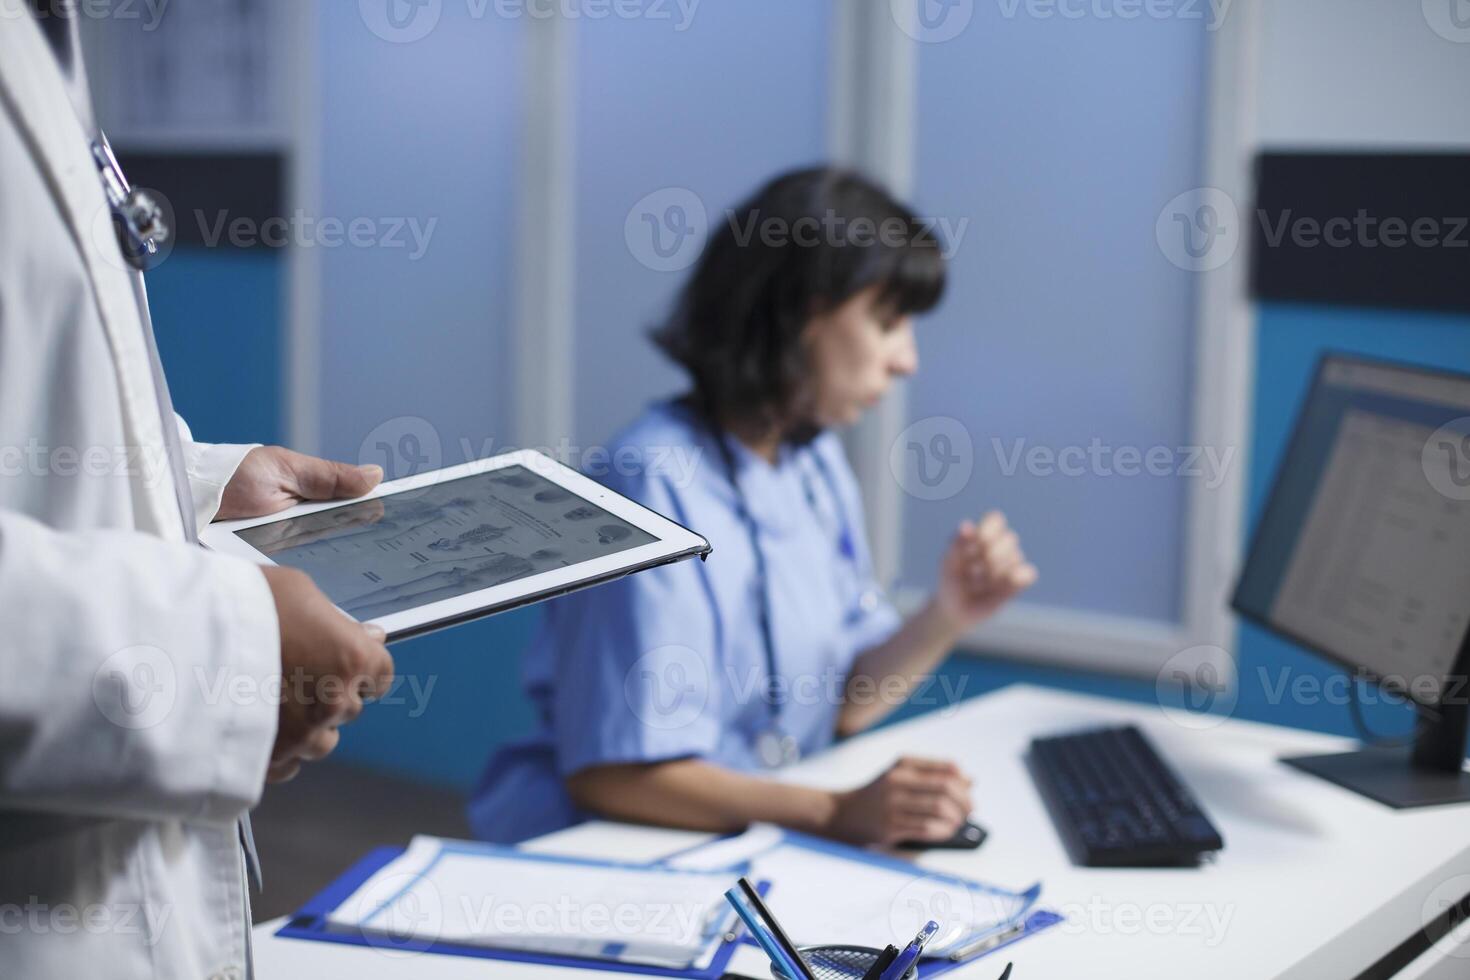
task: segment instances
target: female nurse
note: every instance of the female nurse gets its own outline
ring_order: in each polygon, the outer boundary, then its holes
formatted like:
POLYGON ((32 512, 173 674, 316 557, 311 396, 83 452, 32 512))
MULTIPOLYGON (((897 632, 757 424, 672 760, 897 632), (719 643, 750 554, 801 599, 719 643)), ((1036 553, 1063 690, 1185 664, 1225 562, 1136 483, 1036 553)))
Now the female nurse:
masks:
POLYGON ((834 430, 850 425, 918 366, 912 318, 937 304, 946 278, 940 244, 906 207, 860 176, 830 168, 781 175, 732 212, 712 237, 655 343, 690 376, 687 395, 654 405, 613 440, 589 471, 609 486, 706 536, 715 547, 710 559, 651 570, 551 602, 524 662, 525 688, 539 715, 536 735, 493 756, 469 810, 472 826, 484 840, 514 842, 594 816, 708 831, 733 831, 757 820, 859 843, 948 840, 971 810, 971 783, 951 762, 902 757, 869 784, 836 792, 772 778, 776 770, 875 724, 921 684, 965 632, 1037 580, 1016 536, 999 513, 959 525, 942 558, 933 595, 917 612, 901 620, 874 580, 858 487, 834 430))

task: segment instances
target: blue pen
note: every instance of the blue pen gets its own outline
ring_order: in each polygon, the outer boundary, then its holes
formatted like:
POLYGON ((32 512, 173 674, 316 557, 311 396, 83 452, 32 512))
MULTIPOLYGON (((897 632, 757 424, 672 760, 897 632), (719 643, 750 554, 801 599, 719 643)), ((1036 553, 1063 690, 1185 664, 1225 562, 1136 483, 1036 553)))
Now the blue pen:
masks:
POLYGON ((880 980, 899 980, 906 975, 920 956, 925 946, 939 930, 939 924, 931 919, 920 931, 909 945, 904 949, 883 974, 880 980))
POLYGON ((793 980, 799 980, 807 973, 790 960, 767 930, 759 923, 754 914, 746 906, 737 887, 725 892, 725 897, 735 910, 751 934, 762 948, 772 963, 793 980))

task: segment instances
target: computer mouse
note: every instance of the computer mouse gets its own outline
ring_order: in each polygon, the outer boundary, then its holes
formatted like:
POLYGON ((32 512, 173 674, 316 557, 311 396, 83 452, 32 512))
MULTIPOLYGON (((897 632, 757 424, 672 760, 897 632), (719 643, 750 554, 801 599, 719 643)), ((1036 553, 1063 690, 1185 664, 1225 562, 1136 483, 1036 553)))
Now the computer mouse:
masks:
POLYGON ((900 848, 921 850, 934 849, 976 849, 986 840, 988 833, 984 828, 972 821, 967 821, 959 829, 954 836, 947 840, 934 842, 930 841, 905 841, 898 844, 900 848))

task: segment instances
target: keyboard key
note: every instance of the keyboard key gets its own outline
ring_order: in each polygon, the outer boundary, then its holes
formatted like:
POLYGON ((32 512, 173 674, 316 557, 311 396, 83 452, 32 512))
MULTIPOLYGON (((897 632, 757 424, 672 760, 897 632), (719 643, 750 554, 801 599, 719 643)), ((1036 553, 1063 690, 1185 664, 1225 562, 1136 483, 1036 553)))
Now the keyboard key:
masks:
POLYGON ((1223 848, 1223 840, 1189 791, 1136 727, 1129 726, 1033 740, 1031 756, 1032 770, 1063 837, 1079 864, 1098 866, 1168 866, 1197 863, 1206 854, 1223 848))

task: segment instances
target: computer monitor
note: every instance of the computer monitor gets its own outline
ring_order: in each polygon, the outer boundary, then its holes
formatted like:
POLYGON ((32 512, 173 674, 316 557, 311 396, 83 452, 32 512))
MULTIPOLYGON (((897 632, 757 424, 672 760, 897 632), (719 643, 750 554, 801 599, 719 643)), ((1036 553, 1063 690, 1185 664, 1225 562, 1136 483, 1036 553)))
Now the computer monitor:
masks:
POLYGON ((1337 354, 1323 356, 1255 532, 1231 605, 1242 615, 1413 702, 1420 718, 1411 749, 1370 747, 1358 752, 1285 759, 1290 764, 1398 808, 1470 800, 1470 777, 1464 773, 1470 621, 1470 376, 1337 354))

